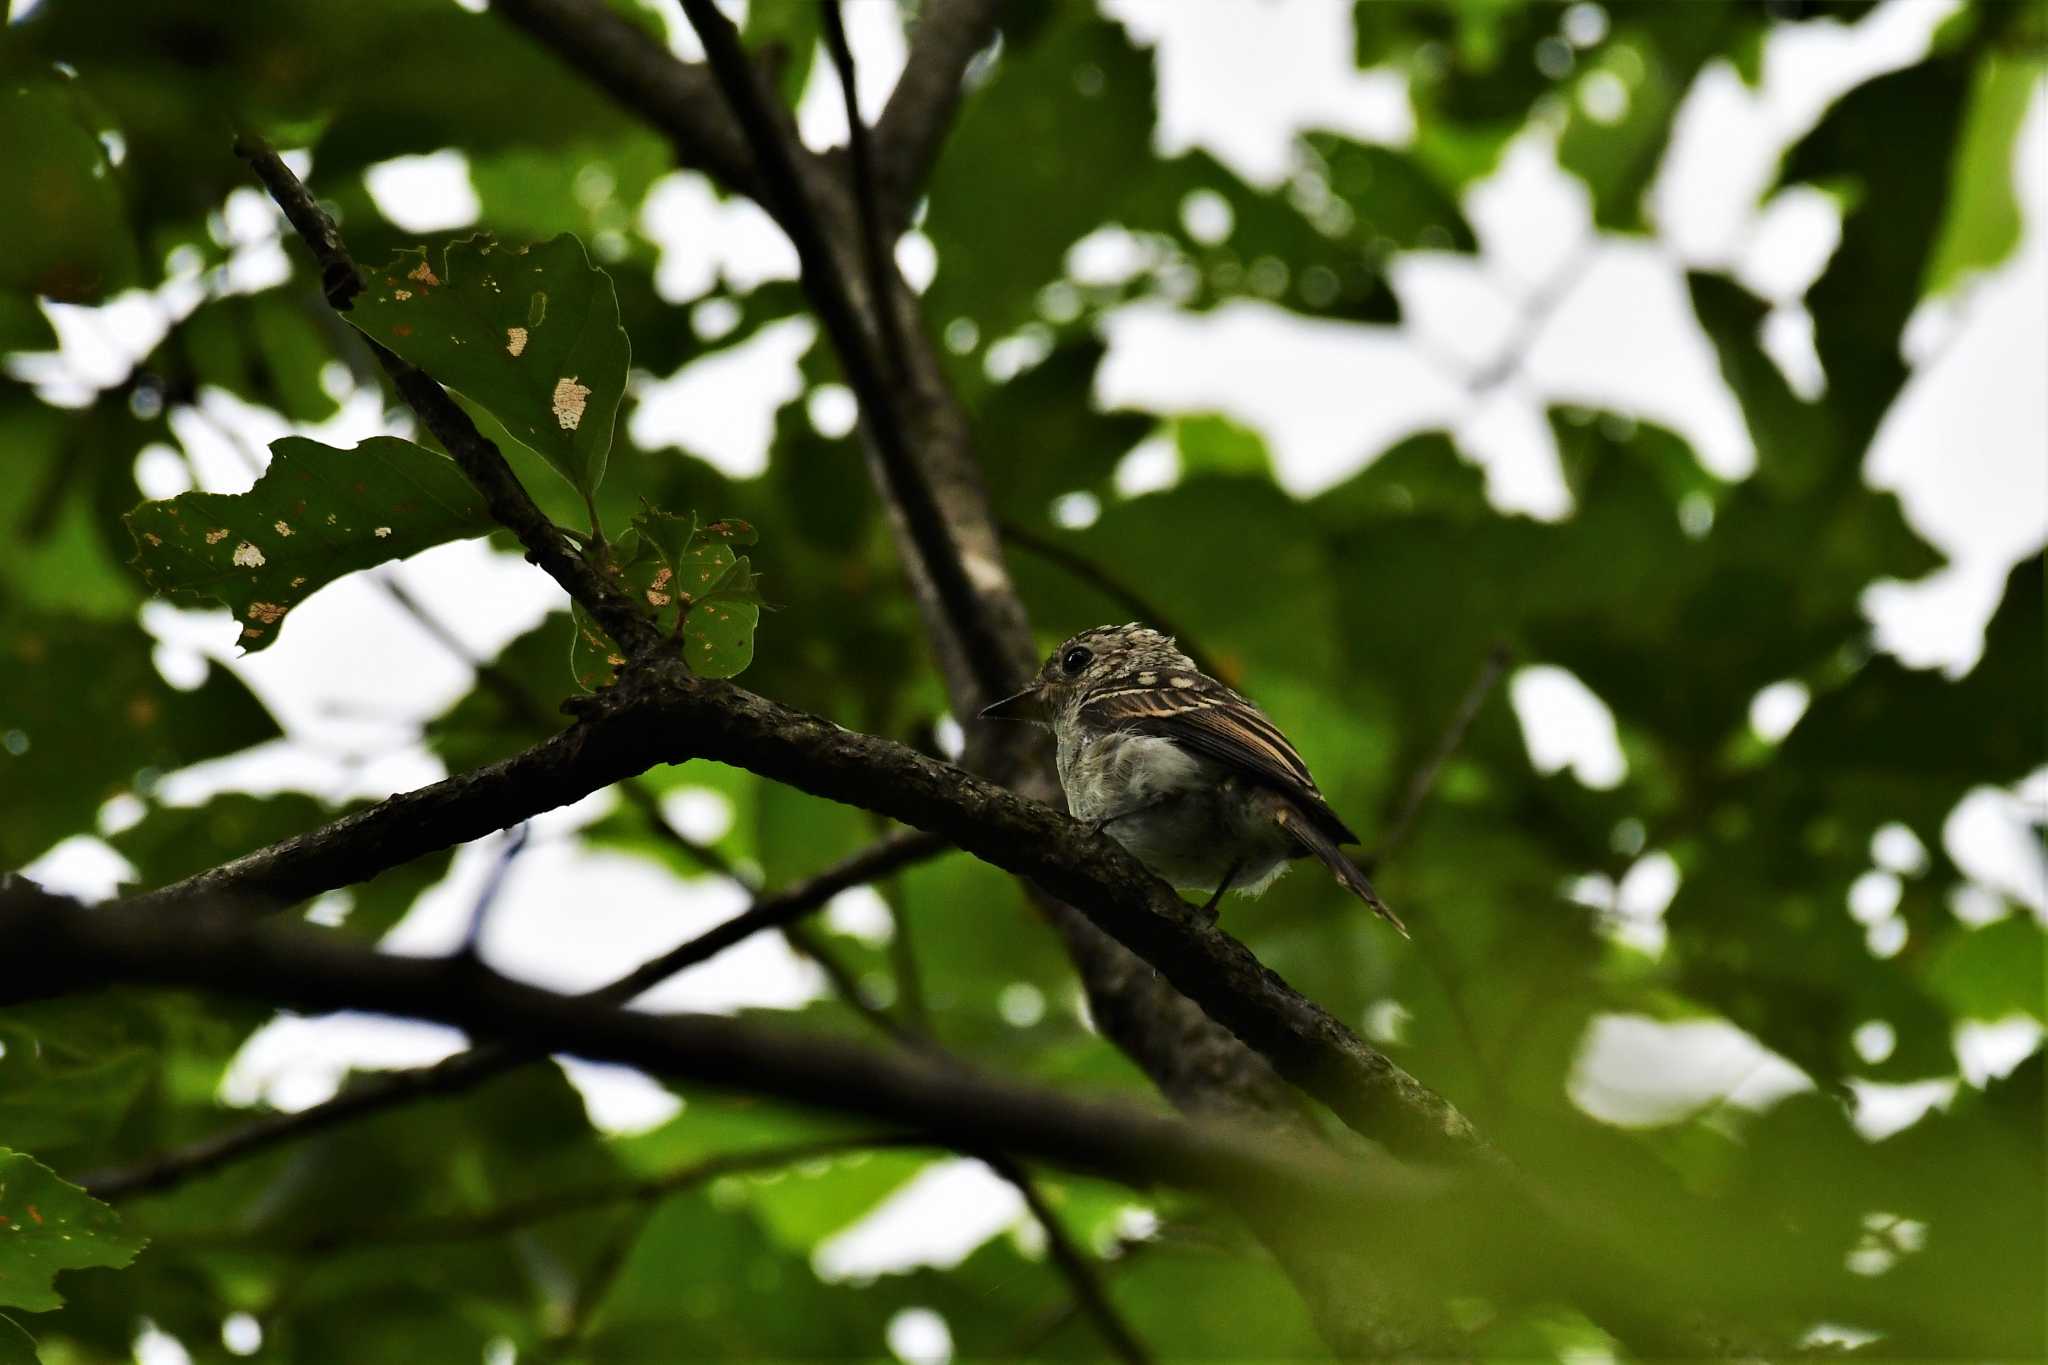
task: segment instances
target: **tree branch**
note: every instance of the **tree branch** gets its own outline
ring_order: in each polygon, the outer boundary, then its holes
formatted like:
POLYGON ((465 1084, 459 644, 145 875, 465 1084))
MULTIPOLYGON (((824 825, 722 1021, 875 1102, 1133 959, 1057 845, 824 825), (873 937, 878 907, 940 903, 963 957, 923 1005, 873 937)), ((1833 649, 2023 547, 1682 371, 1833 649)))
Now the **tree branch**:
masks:
POLYGON ((1366 1175, 1347 1163, 1265 1153, 1243 1133, 1147 1114, 1124 1105, 1072 1099, 904 1054, 886 1054, 830 1038, 772 1030, 718 1016, 652 1016, 525 986, 463 958, 433 960, 382 955, 330 934, 254 923, 233 914, 201 913, 171 918, 120 906, 88 908, 17 881, 0 892, 0 936, 38 971, 6 986, 4 999, 18 1000, 100 988, 112 981, 203 989, 311 1012, 353 1009, 439 1021, 525 1054, 558 1052, 628 1065, 668 1078, 745 1091, 919 1131, 965 1152, 1000 1147, 1144 1186, 1167 1183, 1201 1189, 1248 1188, 1291 1201, 1372 1204, 1423 1197, 1429 1185, 1410 1176, 1366 1175))
POLYGON ((152 1236, 152 1243, 199 1248, 215 1247, 277 1249, 315 1255, 362 1244, 431 1244, 490 1238, 557 1218, 583 1214, 606 1204, 651 1203, 726 1176, 773 1170, 846 1153, 932 1146, 930 1138, 914 1132, 879 1132, 796 1142, 714 1155, 655 1177, 630 1182, 588 1185, 512 1202, 467 1215, 403 1221, 382 1220, 322 1227, 283 1241, 265 1233, 233 1230, 152 1236))
MULTIPOLYGON (((490 516, 517 536, 528 555, 596 619, 630 657, 662 645, 660 629, 576 553, 525 491, 495 445, 479 432, 470 418, 436 382, 413 365, 365 338, 402 398, 453 458, 485 501, 490 516)), ((339 311, 347 311, 361 286, 359 273, 329 216, 296 175, 264 140, 246 133, 236 139, 235 153, 244 159, 312 251, 320 265, 326 298, 339 311)))
POLYGON ((681 164, 704 171, 745 194, 758 195, 754 164, 745 139, 729 114, 708 69, 676 59, 647 33, 599 0, 494 0, 492 11, 511 21, 568 64, 593 75, 596 87, 669 137, 681 164))
MULTIPOLYGON (((736 29, 711 0, 682 0, 683 7, 704 45, 710 67, 752 149, 766 204, 789 236, 801 262, 803 286, 838 355, 844 373, 859 402, 862 421, 906 523, 921 564, 946 608, 948 621, 981 689, 989 697, 999 696, 1021 681, 1024 669, 985 619, 957 543, 924 471, 913 455, 911 442, 847 277, 833 252, 797 158, 809 160, 747 59, 736 29)), ((868 301, 878 319, 893 302, 893 269, 890 297, 873 296, 868 301)))
POLYGON ((1045 1233, 1049 1255, 1074 1290, 1075 1302, 1094 1323, 1115 1356, 1129 1365, 1145 1365, 1153 1358, 1112 1302, 1096 1262, 1076 1245, 1041 1190, 1021 1164, 1007 1156, 987 1156, 983 1161, 1018 1190, 1032 1215, 1045 1233))
MULTIPOLYGON (((116 1199, 161 1189, 280 1144, 416 1100, 457 1094, 533 1058, 486 1044, 429 1067, 385 1073, 297 1113, 267 1115, 154 1156, 134 1166, 85 1176, 81 1181, 101 1199, 116 1199)), ((814 876, 775 893, 758 896, 748 910, 636 968, 584 997, 596 1005, 624 1005, 677 973, 705 961, 760 930, 792 924, 842 892, 943 850, 944 842, 918 832, 899 832, 814 876)))
POLYGON ((928 0, 922 7, 905 66, 875 127, 875 179, 884 211, 879 221, 900 227, 932 170, 964 92, 963 79, 971 60, 995 39, 1004 0, 928 0))
POLYGON ((1304 998, 1112 842, 1054 810, 886 740, 860 735, 726 684, 696 679, 674 660, 651 658, 616 686, 587 700, 582 723, 509 761, 402 796, 133 901, 150 912, 217 899, 251 908, 291 903, 573 800, 658 762, 710 757, 823 797, 872 810, 939 836, 1079 907, 1095 925, 1142 956, 1208 1013, 1266 1056, 1281 1074, 1331 1107, 1348 1125, 1404 1154, 1442 1159, 1493 1159, 1465 1117, 1315 1004, 1304 998))
POLYGON ((821 18, 825 42, 837 74, 848 130, 848 147, 854 197, 858 211, 862 257, 866 265, 867 285, 878 331, 879 353, 890 386, 900 388, 909 375, 908 349, 897 304, 901 281, 888 249, 892 235, 883 221, 868 128, 859 109, 855 63, 844 29, 840 0, 822 0, 821 18))
POLYGON ((1497 643, 1489 650, 1437 744, 1410 780, 1399 807, 1392 815, 1370 853, 1359 863, 1370 874, 1404 844, 1416 818, 1432 793, 1444 767, 1456 753, 1499 678, 1513 660, 1513 653, 1505 643, 1497 643))
POLYGON ((16 878, 0 886, 0 940, 33 969, 0 982, 0 1004, 96 990, 115 982, 208 990, 311 1013, 350 1009, 430 1020, 488 1039, 515 1056, 557 1052, 626 1065, 669 1079, 757 1094, 917 1132, 965 1154, 1005 1150, 1144 1188, 1171 1185, 1212 1193, 1356 1249, 1361 1228, 1397 1225, 1409 1231, 1398 1249, 1381 1248, 1381 1261, 1451 1283, 1519 1286, 1576 1300, 1643 1353, 1710 1354, 1669 1293, 1630 1259, 1541 1209, 1496 1169, 1478 1169, 1459 1182, 1272 1138, 1269 1132, 1223 1121, 1191 1122, 997 1079, 956 1065, 703 1014, 654 1016, 519 984, 463 957, 432 960, 379 954, 331 933, 260 923, 212 909, 172 918, 118 905, 87 908, 16 878))

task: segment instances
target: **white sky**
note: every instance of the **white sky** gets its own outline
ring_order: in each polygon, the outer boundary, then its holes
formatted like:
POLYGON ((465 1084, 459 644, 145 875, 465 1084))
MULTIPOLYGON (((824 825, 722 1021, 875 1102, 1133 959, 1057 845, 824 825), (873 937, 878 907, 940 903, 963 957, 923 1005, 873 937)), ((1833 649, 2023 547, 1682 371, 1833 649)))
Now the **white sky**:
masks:
MULTIPOLYGON (((1099 400, 1161 413, 1222 410, 1263 432, 1286 488, 1305 495, 1340 481, 1403 434, 1449 429, 1503 511, 1554 519, 1571 510, 1543 412, 1551 402, 1597 405, 1673 426, 1718 475, 1742 477, 1755 451, 1685 298, 1685 269, 1724 268, 1779 303, 1772 352, 1800 383, 1816 379, 1797 299, 1833 250, 1838 222, 1824 197, 1795 189, 1761 201, 1783 150, 1856 81, 1912 59, 1949 5, 1943 0, 1894 0, 1854 28, 1817 23, 1772 41, 1761 91, 1715 66, 1691 90, 1649 201, 1660 234, 1651 241, 1597 238, 1582 187, 1558 170, 1547 136, 1531 132, 1465 201, 1481 254, 1407 254, 1392 274, 1408 322, 1386 329, 1316 321, 1247 301, 1197 317, 1141 302, 1108 317, 1099 400), (1515 331, 1528 298, 1569 268, 1573 279, 1511 376, 1475 403, 1467 381, 1515 331)), ((1899 491, 1912 524, 1951 561, 1924 582, 1873 584, 1865 603, 1882 645, 1913 666, 1968 669, 2009 567, 2048 537, 2048 100, 2038 90, 2014 167, 2027 226, 2016 256, 1917 318, 1910 353, 1921 362, 1866 459, 1871 482, 1899 491)), ((237 660, 226 613, 146 608, 166 676, 192 682, 210 659, 244 677, 285 725, 284 741, 172 776, 165 797, 186 804, 223 790, 304 790, 335 799, 403 791, 443 775, 415 727, 468 689, 470 675, 360 575, 322 590, 270 650, 237 660)), ((1413 129, 1399 79, 1350 69, 1349 0, 1109 0, 1105 7, 1158 54, 1162 150, 1202 146, 1256 184, 1285 180, 1297 131, 1320 126, 1398 145, 1413 129)), ((577 845, 571 831, 597 812, 589 802, 541 819, 490 923, 484 955, 514 976, 571 990, 592 984, 736 911, 738 892, 577 845)), ((1623 1122, 1663 1121, 1717 1102, 1766 1103, 1806 1079, 1726 1023, 1611 1017, 1595 1025, 1570 1088, 1587 1110, 1623 1122)), ((813 332, 799 319, 645 385, 631 435, 641 445, 682 444, 741 477, 765 466, 775 407, 803 392, 795 367, 813 332)), ((349 1065, 414 1065, 460 1045, 448 1030, 344 1017, 280 1020, 250 1041, 227 1083, 227 1098, 299 1107, 324 1097, 349 1065)), ((755 208, 716 201, 696 175, 666 176, 642 211, 667 299, 687 303, 721 278, 745 285, 794 274, 788 244, 755 208)), ((982 1238, 1019 1217, 1001 1182, 964 1162, 941 1168, 829 1245, 859 1272, 957 1255, 963 1228, 982 1238)), ((474 543, 441 547, 388 570, 488 655, 560 601, 546 577, 474 543)), ((75 404, 115 382, 202 290, 190 274, 149 301, 131 297, 99 309, 51 308, 64 351, 5 362, 55 400, 75 404)), ((2018 821, 2048 796, 2041 776, 2022 792, 1974 792, 1944 829, 1944 845, 1977 883, 1957 913, 2001 913, 1996 892, 2048 920, 2048 894, 2018 821)), ((1536 765, 1609 787, 1625 769, 1608 709, 1567 671, 1537 662, 1509 688, 1536 765)), ((821 989, 814 971, 764 937, 686 975, 654 1003, 703 1010, 798 1002, 821 989)), ((289 429, 276 417, 214 393, 175 426, 205 488, 246 489, 264 444, 289 429)), ((477 209, 459 153, 392 162, 369 177, 381 207, 423 231, 471 222, 477 209)), ((444 951, 498 852, 483 840, 391 935, 397 951, 444 951)), ((1572 894, 1617 911, 1617 934, 1654 953, 1676 874, 1653 849, 1622 887, 1581 884, 1572 894)), ((220 234, 237 248, 224 288, 264 288, 284 269, 275 216, 249 191, 230 200, 220 234)), ((598 1122, 622 1130, 664 1121, 678 1106, 666 1091, 616 1067, 573 1069, 598 1122)), ((903 59, 889 4, 848 6, 865 111, 878 109, 903 59)), ((1988 1020, 1959 1030, 1960 1070, 1978 1084, 2040 1046, 2038 1026, 1988 1020)), ((29 870, 55 886, 107 895, 123 865, 103 842, 69 839, 29 870)), ((1871 1135, 1895 1130, 1953 1092, 1954 1077, 1910 1087, 1858 1086, 1859 1121, 1871 1135)), ((837 85, 821 55, 798 119, 813 146, 844 137, 837 85)), ((314 436, 343 446, 387 428, 378 397, 358 392, 314 436)), ((1779 731, 1797 722, 1803 696, 1759 697, 1758 726, 1779 731)), ((180 491, 179 464, 156 451, 141 462, 153 494, 180 491)), ((1122 246, 1109 233, 1069 263, 1081 272, 1113 266, 1122 246)), ((1175 477, 1171 452, 1152 447, 1137 478, 1154 486, 1175 477)), ((1861 907, 1875 953, 1899 949, 1874 901, 1861 907)), ((730 326, 707 306, 699 328, 730 326)))

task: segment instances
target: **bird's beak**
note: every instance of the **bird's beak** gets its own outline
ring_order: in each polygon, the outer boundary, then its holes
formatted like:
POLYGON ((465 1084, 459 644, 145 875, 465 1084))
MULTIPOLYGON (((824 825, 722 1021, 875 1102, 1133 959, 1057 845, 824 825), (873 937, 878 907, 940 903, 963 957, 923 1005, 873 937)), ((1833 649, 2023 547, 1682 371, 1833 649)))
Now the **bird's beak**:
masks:
POLYGON ((1047 719, 1043 696, 1038 686, 1034 685, 996 702, 983 709, 979 714, 983 718, 1023 721, 1044 724, 1047 719))

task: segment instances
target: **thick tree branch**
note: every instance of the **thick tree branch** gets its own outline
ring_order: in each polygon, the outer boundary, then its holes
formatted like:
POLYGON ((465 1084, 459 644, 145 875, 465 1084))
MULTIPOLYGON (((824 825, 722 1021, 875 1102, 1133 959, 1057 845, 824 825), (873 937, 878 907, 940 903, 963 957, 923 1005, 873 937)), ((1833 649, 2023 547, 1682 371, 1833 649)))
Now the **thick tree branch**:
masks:
POLYGON ((908 350, 897 302, 901 284, 892 259, 889 244, 893 236, 883 220, 869 131, 859 109, 855 63, 844 29, 840 0, 822 0, 821 19, 825 41, 837 74, 848 130, 848 147, 867 286, 878 331, 879 355, 885 366, 884 376, 892 387, 900 387, 909 374, 908 350))
MULTIPOLYGON (((736 29, 711 0, 681 0, 706 50, 707 60, 753 152, 765 202, 792 241, 800 260, 803 286, 838 355, 844 373, 859 402, 864 428, 909 530, 918 558, 946 609, 949 624, 982 691, 996 697, 1023 679, 1017 659, 997 636, 981 610, 960 549, 926 474, 914 455, 911 438, 879 359, 876 333, 865 324, 851 282, 829 242, 799 158, 811 161, 748 61, 736 29)), ((870 296, 869 309, 879 318, 884 300, 870 296)))
MULTIPOLYGON (((1003 562, 1002 549, 959 404, 927 339, 919 332, 897 390, 882 400, 855 385, 869 428, 869 467, 885 495, 902 560, 920 599, 958 716, 970 716, 1035 664, 1036 652, 1027 617, 1003 562), (973 591, 965 602, 950 567, 956 551, 973 591), (935 529, 917 487, 926 484, 945 524, 935 529), (891 433, 902 433, 914 458, 895 448, 891 433)), ((1310 1131, 1272 1067, 1080 912, 1054 898, 1039 901, 1069 945, 1098 1023, 1180 1106, 1192 1112, 1258 1116, 1296 1136, 1310 1131)), ((883 220, 897 225, 935 155, 960 91, 959 75, 993 28, 994 0, 947 0, 930 10, 904 78, 877 130, 878 158, 894 166, 902 148, 909 173, 880 172, 893 201, 883 220)), ((1265 1234, 1306 1294, 1327 1337, 1344 1354, 1396 1352, 1447 1339, 1437 1326, 1391 1329, 1374 1296, 1359 1294, 1361 1258, 1303 1240, 1285 1219, 1265 1219, 1265 1234)), ((817 254, 805 258, 807 284, 858 278, 858 214, 825 160, 805 157, 801 166, 836 253, 838 275, 812 268, 827 263, 817 254)), ((996 734, 978 725, 970 729, 969 755, 976 769, 1004 775, 1040 801, 1062 801, 1047 754, 1025 734, 996 734)), ((832 332, 850 380, 876 368, 866 342, 880 333, 874 325, 832 332)), ((603 88, 632 80, 631 73, 572 43, 563 52, 603 88)), ((801 246, 806 222, 784 221, 801 246)), ((772 195, 756 194, 775 212, 772 195)), ((727 51, 727 72, 739 70, 727 51)))
POLYGON ((928 0, 921 8, 904 69, 875 127, 875 175, 883 210, 881 222, 900 228, 931 171, 964 92, 964 75, 973 58, 994 40, 1004 0, 928 0))
POLYGON ((509 20, 570 65, 591 74, 597 87, 669 138, 682 165, 700 169, 743 193, 758 194, 753 161, 743 135, 732 119, 711 76, 703 66, 679 61, 645 32, 600 0, 494 0, 491 10, 509 20))
MULTIPOLYGON (((457 1055, 431 1067, 383 1073, 297 1113, 267 1115, 154 1156, 134 1166, 87 1176, 81 1182, 102 1199, 117 1199, 164 1188, 269 1148, 417 1100, 459 1093, 532 1058, 488 1044, 457 1055)), ((841 893, 943 850, 943 840, 910 830, 893 835, 810 878, 773 893, 759 895, 747 911, 646 962, 585 997, 595 1005, 624 1005, 662 982, 762 930, 790 925, 841 893)))
POLYGON ((101 989, 114 982, 207 990, 309 1012, 351 1009, 436 1021, 463 1030, 517 1056, 556 1052, 627 1065, 668 1079, 748 1092, 926 1134, 935 1142, 969 1154, 1006 1151, 1147 1188, 1169 1184, 1218 1195, 1355 1249, 1365 1228, 1400 1226, 1407 1231, 1398 1249, 1383 1248, 1382 1265, 1402 1265, 1444 1283, 1516 1286, 1571 1298, 1644 1353, 1711 1354, 1669 1296, 1634 1263, 1541 1211, 1495 1169, 1476 1169, 1459 1181, 1336 1155, 1316 1145, 1274 1140, 1270 1132, 1226 1121, 1192 1122, 1001 1080, 945 1062, 712 1016, 654 1016, 521 985, 463 957, 433 960, 382 955, 335 934, 257 922, 212 908, 172 918, 120 905, 88 908, 17 879, 0 886, 0 940, 33 969, 0 982, 0 1004, 101 989))
MULTIPOLYGON (((1044 906, 1073 951, 1097 1018, 1177 1103, 1201 1110, 1284 1113, 1290 1101, 1266 1064, 1167 987, 1159 977, 1070 907, 1047 901, 1044 906)), ((976 589, 976 616, 998 638, 1018 673, 1036 662, 1030 625, 1003 563, 1000 541, 969 446, 965 419, 921 333, 911 356, 914 368, 897 395, 906 427, 976 589)), ((958 74, 989 38, 998 0, 934 0, 876 138, 885 181, 898 148, 913 149, 908 159, 923 167, 933 159, 959 93, 958 74)), ((954 608, 921 562, 919 546, 926 538, 897 497, 891 468, 877 456, 870 464, 886 495, 902 554, 927 616, 957 714, 969 717, 994 695, 960 645, 954 608)), ((1013 729, 999 736, 978 725, 970 732, 970 751, 982 769, 1013 775, 1028 794, 1055 803, 1061 798, 1046 753, 1033 751, 1029 736, 1013 729)), ((640 63, 672 66, 665 79, 686 82, 699 78, 650 43, 628 58, 597 45, 567 41, 555 50, 603 90, 632 86, 640 63)), ((858 260, 857 216, 840 185, 817 159, 805 159, 814 205, 827 212, 842 263, 858 260)), ((498 11, 545 39, 549 35, 528 4, 505 4, 498 11)), ((649 114, 657 126, 680 138, 694 131, 673 112, 649 114)), ((596 13, 599 0, 548 0, 560 14, 596 13)))
POLYGON ((280 910, 336 887, 351 885, 426 854, 474 840, 642 772, 660 759, 636 747, 631 736, 611 727, 576 726, 507 759, 399 795, 314 830, 130 899, 128 903, 162 912, 208 903, 241 904, 253 912, 280 910))
MULTIPOLYGON (((483 498, 491 517, 518 537, 528 556, 593 616, 630 657, 661 646, 663 638, 656 625, 577 554, 525 491, 495 445, 479 432, 466 412, 426 373, 373 342, 368 343, 402 398, 447 450, 483 498)), ((237 139, 235 150, 250 166, 319 261, 327 299, 338 311, 347 311, 360 287, 360 276, 329 216, 298 177, 261 138, 245 134, 237 139)))
POLYGON ((1328 1105, 1350 1126, 1404 1154, 1443 1159, 1491 1159, 1467 1119, 1318 1006, 1302 997, 1112 842, 1045 806, 885 740, 858 734, 726 684, 696 679, 674 661, 652 658, 616 687, 589 700, 583 723, 512 760, 405 795, 136 900, 146 910, 218 899, 255 908, 291 903, 565 803, 666 759, 713 758, 826 798, 863 807, 935 834, 1079 907, 1095 925, 1145 958, 1179 990, 1267 1057, 1281 1074, 1328 1105))
POLYGON ((1119 1104, 1072 1099, 902 1053, 887 1054, 818 1035, 779 1031, 716 1016, 653 1016, 520 985, 464 958, 433 960, 382 955, 329 933, 251 923, 239 915, 206 912, 170 918, 121 906, 86 908, 18 881, 0 892, 0 937, 38 970, 8 984, 4 999, 25 999, 95 989, 113 981, 214 991, 305 1011, 356 1009, 441 1022, 523 1053, 557 1052, 629 1065, 667 1078, 745 1091, 919 1131, 963 1151, 1003 1148, 1144 1186, 1166 1183, 1201 1189, 1248 1188, 1291 1201, 1353 1202, 1361 1207, 1424 1197, 1430 1184, 1295 1152, 1282 1157, 1262 1150, 1245 1133, 1156 1116, 1119 1104))

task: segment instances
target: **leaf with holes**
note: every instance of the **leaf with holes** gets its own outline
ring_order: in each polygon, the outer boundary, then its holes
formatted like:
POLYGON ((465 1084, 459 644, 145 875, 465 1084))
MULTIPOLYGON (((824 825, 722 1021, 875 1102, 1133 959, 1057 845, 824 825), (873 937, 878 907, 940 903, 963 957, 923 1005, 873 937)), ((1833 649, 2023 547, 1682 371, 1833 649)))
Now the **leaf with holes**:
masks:
MULTIPOLYGON (((609 572, 623 592, 650 611, 663 632, 681 639, 685 661, 701 677, 734 677, 752 662, 753 638, 763 603, 749 557, 735 554, 734 545, 752 545, 758 537, 750 523, 728 518, 700 526, 693 514, 675 515, 650 506, 634 517, 632 525, 611 547, 609 572)), ((570 667, 578 685, 589 691, 608 683, 623 657, 603 630, 579 608, 575 610, 570 667)))
POLYGON ((685 661, 699 676, 729 678, 743 671, 752 662, 754 633, 758 627, 761 601, 748 557, 734 555, 729 545, 714 541, 698 541, 678 561, 673 579, 685 661))
POLYGON ((353 450, 339 450, 304 438, 288 437, 272 443, 272 462, 250 491, 236 495, 196 492, 142 504, 124 518, 138 550, 132 561, 155 591, 179 597, 216 600, 230 607, 242 629, 239 644, 253 652, 275 640, 283 617, 315 591, 339 577, 452 540, 486 534, 493 525, 478 495, 452 460, 396 437, 371 437, 353 450))
POLYGON ((588 497, 602 482, 631 354, 612 279, 591 264, 579 238, 567 233, 529 247, 510 249, 482 235, 450 244, 437 265, 424 249, 400 252, 390 264, 369 274, 369 286, 346 316, 365 334, 490 411, 515 438, 536 452, 588 497))
POLYGON ((63 1299, 54 1289, 54 1277, 62 1270, 89 1267, 126 1267, 143 1246, 146 1239, 123 1230, 116 1212, 23 1153, 0 1147, 0 1306, 43 1312, 61 1306, 63 1299))

